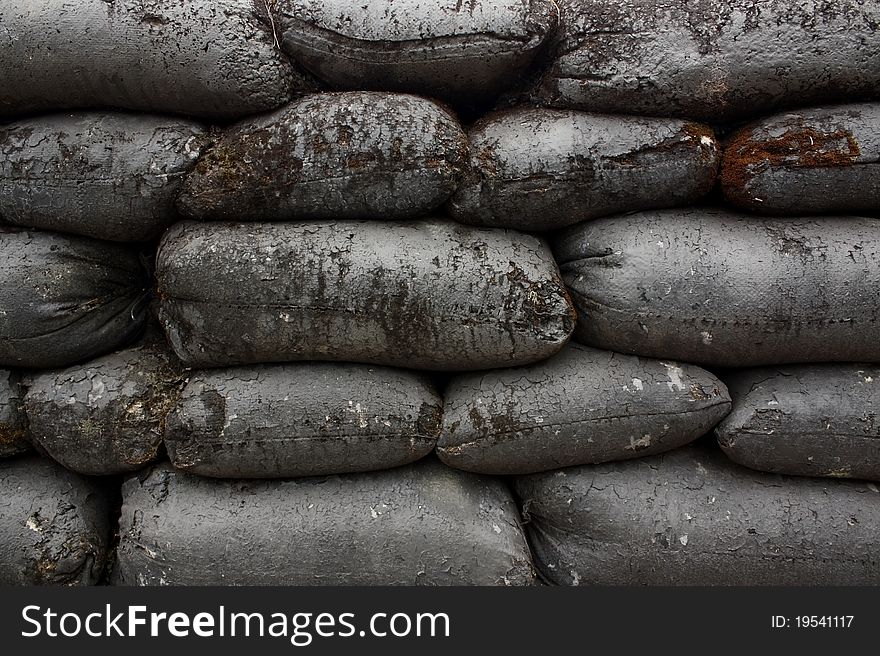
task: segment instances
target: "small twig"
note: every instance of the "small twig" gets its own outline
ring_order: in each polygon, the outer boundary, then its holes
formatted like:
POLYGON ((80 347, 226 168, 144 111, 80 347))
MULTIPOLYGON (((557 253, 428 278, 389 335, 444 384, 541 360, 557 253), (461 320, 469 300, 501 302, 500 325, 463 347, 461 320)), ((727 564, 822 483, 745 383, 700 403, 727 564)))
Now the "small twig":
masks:
POLYGON ((274 44, 277 49, 281 48, 276 26, 274 21, 273 12, 276 6, 277 0, 264 0, 266 10, 274 40, 274 44))

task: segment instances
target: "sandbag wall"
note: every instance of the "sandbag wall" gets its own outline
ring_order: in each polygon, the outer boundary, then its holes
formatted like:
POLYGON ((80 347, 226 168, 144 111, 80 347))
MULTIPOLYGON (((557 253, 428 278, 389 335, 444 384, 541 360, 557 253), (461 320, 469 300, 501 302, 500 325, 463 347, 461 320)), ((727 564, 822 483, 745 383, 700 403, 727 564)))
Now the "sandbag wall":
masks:
POLYGON ((880 426, 875 428, 880 349, 880 3, 686 2, 572 0, 317 2, 302 0, 140 3, 0 0, 0 25, 13 36, 0 52, 0 391, 0 583, 144 585, 235 584, 877 584, 880 580, 880 426))

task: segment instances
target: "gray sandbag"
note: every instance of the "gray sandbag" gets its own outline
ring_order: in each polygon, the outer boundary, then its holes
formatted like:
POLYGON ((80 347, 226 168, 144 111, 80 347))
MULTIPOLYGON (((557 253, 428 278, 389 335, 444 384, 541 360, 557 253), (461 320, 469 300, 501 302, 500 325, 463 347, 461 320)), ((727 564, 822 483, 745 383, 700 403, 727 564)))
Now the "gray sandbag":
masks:
POLYGON ((95 585, 101 577, 108 552, 110 532, 109 506, 106 492, 93 481, 68 471, 46 458, 30 456, 0 461, 0 533, 0 585, 63 585, 72 586, 95 585))
POLYGON ((721 154, 711 128, 682 120, 600 115, 560 110, 522 108, 492 115, 478 122, 469 132, 470 167, 448 207, 453 218, 466 223, 514 228, 531 231, 561 228, 580 221, 616 213, 692 203, 712 189, 721 154))
POLYGON ((183 374, 174 356, 163 342, 149 341, 140 345, 62 370, 37 374, 27 379, 28 389, 24 399, 33 442, 66 468, 83 474, 96 475, 118 474, 137 470, 156 460, 163 437, 166 417, 174 406, 183 384, 183 374))
POLYGON ((766 118, 742 128, 731 136, 724 151, 721 181, 724 194, 729 202, 754 212, 770 214, 804 214, 877 212, 880 208, 880 103, 847 105, 800 110, 766 118))
POLYGON ((27 419, 23 407, 23 390, 20 384, 20 376, 15 372, 0 368, 0 458, 10 457, 29 450, 30 444, 27 426, 27 419))
POLYGON ((581 318, 575 334, 580 342, 615 351, 712 365, 738 367, 799 362, 880 361, 880 258, 880 223, 875 219, 857 217, 761 218, 714 209, 694 208, 638 213, 580 224, 558 237, 555 253, 581 318))
POLYGON ((682 446, 702 436, 730 411, 730 398, 724 384, 712 374, 695 366, 618 354, 572 343, 551 359, 531 366, 458 376, 451 381, 444 395, 443 429, 436 449, 441 460, 452 467, 488 474, 525 474, 571 466, 648 456, 682 446))
POLYGON ((880 582, 880 492, 875 484, 781 476, 750 471, 726 460, 718 449, 696 445, 645 459, 572 468, 518 478, 515 487, 520 498, 536 565, 549 581, 565 585, 875 585, 880 582))
POLYGON ((282 48, 306 68, 335 88, 407 91, 437 97, 458 104, 485 100, 509 87, 532 62, 547 37, 556 27, 558 9, 548 0, 376 0, 368 3, 349 0, 279 0, 276 4, 282 48))
POLYGON ((561 33, 555 59, 540 88, 539 96, 551 105, 589 111, 689 117, 719 121, 774 110, 781 107, 878 98, 880 87, 880 3, 876 0, 809 0, 793 3, 783 0, 614 0, 555 0, 562 10, 561 33))
POLYGON ((468 228, 442 219, 390 224, 367 221, 284 223, 181 223, 167 231, 156 258, 161 320, 175 352, 187 366, 204 367, 302 360, 332 360, 438 370, 461 370, 513 366, 543 359, 562 349, 574 327, 574 312, 547 244, 536 237, 505 230, 468 228))
POLYGON ((199 372, 191 376, 166 424, 165 443, 171 462, 176 468, 200 475, 227 478, 275 478, 350 473, 395 467, 415 461, 432 452, 440 431, 442 400, 427 379, 412 372, 364 365, 327 363, 311 363, 296 365, 254 366, 199 372))
POLYGON ((146 316, 148 287, 145 272, 136 253, 120 245, 82 237, 0 227, 0 365, 27 368, 45 368, 62 367, 109 352, 134 338, 141 330, 146 316))
POLYGON ((791 366, 742 370, 725 375, 734 403, 730 414, 715 430, 720 448, 735 462, 757 470, 785 474, 880 480, 880 427, 875 425, 880 406, 880 366, 847 363, 791 366))
POLYGON ((26 120, 0 127, 0 213, 8 223, 117 241, 143 241, 153 239, 176 220, 175 198, 183 177, 191 168, 208 139, 202 127, 189 121, 156 116, 106 113, 83 113, 70 115, 55 115, 26 120))
POLYGON ((210 480, 159 466, 123 485, 123 501, 115 583, 130 585, 521 585, 534 583, 530 556, 515 503, 502 481, 449 469, 434 461, 373 473, 273 481, 210 480))
POLYGON ((0 117, 65 109, 111 107, 161 113, 177 113, 214 118, 231 118, 269 110, 285 103, 305 82, 279 48, 263 3, 252 0, 192 0, 173 2, 150 0, 0 0, 0 19, 7 41, 0 54, 0 76, 4 84, 0 108, 0 117))
POLYGON ((221 135, 214 146, 205 153, 184 182, 177 204, 184 215, 198 219, 267 220, 334 218, 376 219, 415 217, 439 207, 455 190, 467 153, 467 138, 454 116, 430 100, 409 95, 364 92, 310 95, 273 113, 239 123, 221 135))

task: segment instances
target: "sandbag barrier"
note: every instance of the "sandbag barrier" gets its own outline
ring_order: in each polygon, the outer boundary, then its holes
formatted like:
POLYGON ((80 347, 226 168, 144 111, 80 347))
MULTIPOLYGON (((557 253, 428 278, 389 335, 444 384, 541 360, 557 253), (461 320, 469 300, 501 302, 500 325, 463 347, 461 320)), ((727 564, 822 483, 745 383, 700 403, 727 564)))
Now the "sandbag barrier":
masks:
POLYGON ((0 582, 18 584, 433 584, 878 584, 880 433, 874 403, 880 378, 880 2, 686 2, 545 0, 178 2, 0 0, 0 24, 12 37, 0 56, 0 432, 0 582))

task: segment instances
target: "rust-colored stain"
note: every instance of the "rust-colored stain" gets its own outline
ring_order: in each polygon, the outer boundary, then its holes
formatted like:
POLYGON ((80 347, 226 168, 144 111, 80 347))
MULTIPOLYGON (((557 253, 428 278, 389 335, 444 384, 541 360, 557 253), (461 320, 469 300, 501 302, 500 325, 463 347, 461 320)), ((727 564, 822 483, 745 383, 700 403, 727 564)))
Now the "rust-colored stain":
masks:
POLYGON ((734 135, 728 143, 723 158, 721 173, 721 183, 728 197, 748 203, 754 202, 745 189, 755 175, 771 167, 804 168, 837 167, 852 166, 860 155, 860 148, 851 133, 842 129, 826 132, 801 125, 794 125, 779 137, 766 139, 755 138, 753 129, 745 129, 734 135))

